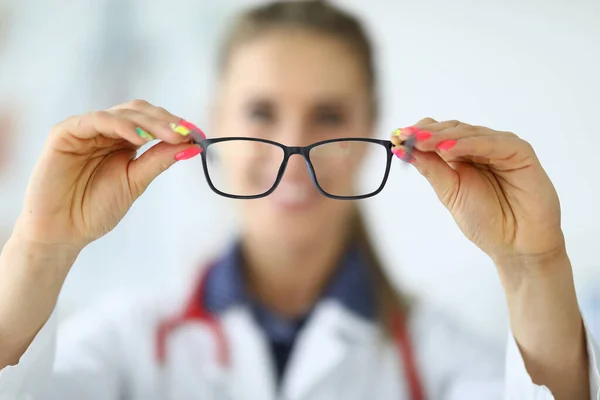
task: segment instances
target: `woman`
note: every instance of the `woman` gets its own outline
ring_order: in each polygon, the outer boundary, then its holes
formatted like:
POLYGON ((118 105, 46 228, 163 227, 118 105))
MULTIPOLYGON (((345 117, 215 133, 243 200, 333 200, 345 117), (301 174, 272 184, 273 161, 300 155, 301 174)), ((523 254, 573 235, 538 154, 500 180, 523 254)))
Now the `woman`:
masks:
POLYGON ((224 47, 211 136, 225 138, 236 136, 270 140, 291 146, 305 146, 329 139, 354 138, 310 153, 313 183, 300 156, 292 155, 277 189, 267 196, 285 157, 263 141, 230 141, 231 147, 210 153, 210 146, 190 144, 190 131, 197 138, 200 131, 168 111, 139 100, 106 110, 70 118, 53 129, 29 184, 23 212, 0 259, 0 398, 69 399, 269 399, 273 398, 480 399, 509 398, 514 399, 588 399, 598 393, 599 376, 593 341, 587 334, 577 304, 570 265, 561 229, 558 196, 530 146, 513 134, 453 121, 438 122, 428 118, 393 134, 393 153, 414 165, 431 184, 440 200, 449 209, 463 233, 493 259, 506 293, 511 325, 505 378, 491 350, 431 309, 399 299, 370 249, 354 202, 333 200, 323 195, 362 195, 375 193, 382 178, 365 194, 354 182, 362 151, 354 151, 355 140, 372 134, 377 111, 374 70, 369 43, 356 19, 321 1, 272 3, 242 14, 224 47), (242 202, 240 240, 201 277, 197 290, 174 301, 164 301, 162 294, 133 302, 120 298, 73 321, 59 332, 55 361, 53 311, 63 281, 81 249, 113 229, 154 178, 174 163, 202 153, 210 184, 223 195, 261 197, 242 202), (135 160, 136 149, 156 137, 161 141, 135 160))

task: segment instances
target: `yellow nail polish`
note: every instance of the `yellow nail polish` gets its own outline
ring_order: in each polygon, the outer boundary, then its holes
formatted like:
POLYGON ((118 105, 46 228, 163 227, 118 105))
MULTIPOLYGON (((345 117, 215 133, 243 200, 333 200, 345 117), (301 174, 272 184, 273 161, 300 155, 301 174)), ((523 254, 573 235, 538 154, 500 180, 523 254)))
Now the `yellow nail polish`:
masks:
POLYGON ((186 127, 180 124, 171 123, 170 126, 173 131, 183 136, 187 136, 192 131, 186 127))

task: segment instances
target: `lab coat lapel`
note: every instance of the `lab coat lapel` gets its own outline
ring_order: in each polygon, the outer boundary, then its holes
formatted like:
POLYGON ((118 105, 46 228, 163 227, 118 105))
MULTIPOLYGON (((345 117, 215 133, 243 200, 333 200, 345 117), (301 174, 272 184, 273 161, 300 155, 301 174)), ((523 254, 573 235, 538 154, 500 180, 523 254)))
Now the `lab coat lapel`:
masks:
POLYGON ((163 383, 164 398, 175 399, 190 399, 202 394, 201 399, 245 400, 250 399, 275 400, 276 381, 267 341, 250 314, 242 305, 228 310, 220 316, 230 356, 229 365, 221 365, 216 347, 214 332, 205 325, 191 322, 181 327, 168 338, 168 371, 163 383))
POLYGON ((257 325, 249 311, 241 306, 227 311, 222 318, 230 348, 231 362, 228 379, 229 392, 231 400, 246 399, 275 400, 276 382, 274 368, 267 339, 257 325))
POLYGON ((164 376, 161 382, 163 394, 162 398, 169 399, 184 399, 193 398, 198 393, 202 393, 204 397, 208 399, 227 398, 226 374, 227 370, 217 362, 218 357, 214 343, 214 335, 205 325, 191 322, 180 327, 170 335, 167 342, 168 349, 167 367, 161 372, 164 376))
POLYGON ((327 379, 346 358, 351 348, 374 336, 371 324, 362 321, 358 322, 356 317, 335 301, 326 300, 319 304, 309 319, 305 328, 300 332, 296 342, 283 379, 282 386, 283 398, 294 400, 310 397, 311 392, 322 382, 327 379))

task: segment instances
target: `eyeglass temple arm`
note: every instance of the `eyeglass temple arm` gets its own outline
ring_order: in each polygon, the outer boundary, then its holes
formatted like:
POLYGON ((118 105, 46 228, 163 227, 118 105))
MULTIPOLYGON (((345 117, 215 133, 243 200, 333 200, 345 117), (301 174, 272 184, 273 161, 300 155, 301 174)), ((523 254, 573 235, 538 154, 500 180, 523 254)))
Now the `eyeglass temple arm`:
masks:
POLYGON ((195 130, 191 130, 190 133, 191 138, 192 136, 193 142, 200 144, 198 143, 200 143, 207 138, 205 136, 202 132, 199 132, 195 130))

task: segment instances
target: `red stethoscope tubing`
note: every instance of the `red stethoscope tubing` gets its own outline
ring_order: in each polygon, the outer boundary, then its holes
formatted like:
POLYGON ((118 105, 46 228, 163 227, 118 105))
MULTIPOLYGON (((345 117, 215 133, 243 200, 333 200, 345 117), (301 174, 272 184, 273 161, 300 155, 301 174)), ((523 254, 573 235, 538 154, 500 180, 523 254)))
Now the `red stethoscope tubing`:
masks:
MULTIPOLYGON (((217 358, 220 365, 227 366, 230 362, 229 348, 224 330, 218 318, 207 310, 203 301, 205 297, 206 275, 211 268, 204 268, 196 289, 181 314, 165 321, 159 325, 156 338, 156 357, 159 365, 164 365, 167 356, 166 351, 167 338, 169 334, 185 323, 193 321, 205 324, 211 329, 217 342, 217 358)), ((405 317, 399 314, 392 320, 392 327, 393 337, 399 359, 404 367, 411 400, 425 400, 424 391, 413 351, 412 343, 405 324, 405 317)))

